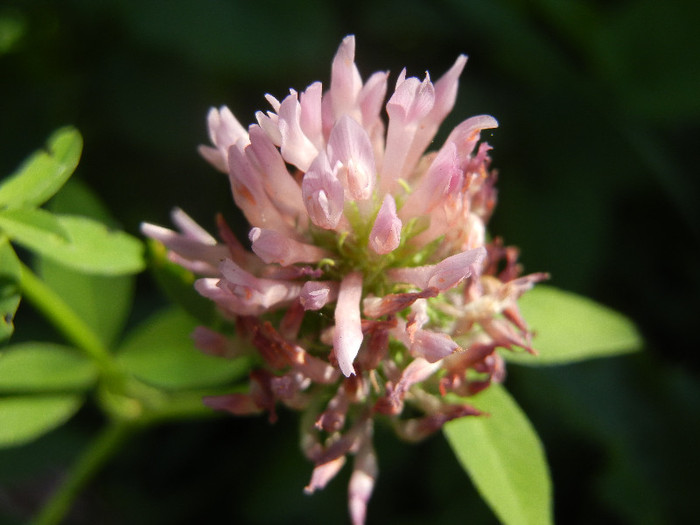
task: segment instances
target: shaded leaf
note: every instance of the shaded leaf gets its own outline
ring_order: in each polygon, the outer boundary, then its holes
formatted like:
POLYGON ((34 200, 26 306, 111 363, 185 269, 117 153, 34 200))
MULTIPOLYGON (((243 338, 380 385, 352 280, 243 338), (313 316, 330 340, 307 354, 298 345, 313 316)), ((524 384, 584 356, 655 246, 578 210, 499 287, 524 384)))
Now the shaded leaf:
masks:
POLYGON ((168 309, 154 315, 131 333, 118 351, 118 359, 127 369, 140 379, 150 384, 169 389, 184 389, 213 386, 230 382, 245 375, 249 369, 249 362, 245 359, 227 360, 202 354, 195 348, 190 335, 196 325, 195 321, 180 309, 168 309))
POLYGON ((8 347, 0 356, 0 392, 40 392, 76 390, 89 388, 95 381, 97 377, 97 370, 93 363, 81 354, 71 348, 53 343, 29 342, 8 347))
POLYGON ((13 320, 20 301, 20 295, 18 289, 18 284, 21 274, 19 261, 12 247, 5 236, 0 236, 0 343, 4 341, 10 337, 14 330, 13 320))
POLYGON ((477 489, 502 523, 509 525, 545 525, 552 522, 552 491, 550 478, 543 447, 534 429, 526 416, 504 388, 499 385, 493 385, 469 401, 490 415, 464 417, 447 423, 444 427, 444 432, 461 465, 469 475, 477 489))
POLYGON ((612 356, 640 350, 644 342, 633 322, 622 314, 585 297, 544 285, 538 285, 520 298, 518 304, 525 319, 535 332, 533 346, 539 352, 539 356, 522 353, 503 352, 503 356, 509 361, 530 365, 553 365, 600 357, 612 356))
POLYGON ((39 251, 44 250, 50 250, 54 247, 59 247, 69 244, 71 237, 54 215, 42 209, 23 208, 0 210, 0 229, 13 241, 31 250, 39 251))
POLYGON ((83 399, 80 395, 55 395, 17 396, 0 398, 0 447, 8 447, 20 445, 37 438, 64 423, 78 410, 82 403, 83 399))
MULTIPOLYGON (((99 335, 105 345, 110 346, 121 332, 129 313, 133 297, 134 279, 133 275, 102 275, 82 273, 44 257, 39 257, 36 263, 37 272, 48 285, 99 335)), ((69 181, 49 204, 50 211, 61 213, 74 213, 87 216, 109 225, 114 222, 105 207, 86 186, 73 179, 69 181)))
POLYGON ((48 141, 46 150, 40 150, 31 155, 15 173, 3 181, 0 187, 0 207, 22 207, 26 206, 35 207, 44 203, 58 191, 73 173, 79 162, 83 144, 81 134, 74 127, 66 127, 58 130, 51 135, 48 141))
MULTIPOLYGON (((106 275, 120 275, 139 272, 144 268, 143 247, 139 240, 123 232, 112 230, 100 223, 89 218, 66 215, 54 215, 55 219, 63 231, 67 232, 70 242, 67 242, 56 235, 28 235, 20 237, 8 233, 15 241, 38 254, 82 272, 106 275)), ((5 211, 0 217, 0 227, 4 227, 3 218, 5 211)), ((38 212, 43 210, 32 210, 38 212)))
POLYGON ((170 261, 167 256, 167 250, 163 244, 153 240, 148 240, 147 245, 148 266, 159 286, 171 300, 201 323, 207 326, 212 326, 217 318, 215 303, 203 297, 194 289, 194 282, 196 278, 193 273, 170 261))

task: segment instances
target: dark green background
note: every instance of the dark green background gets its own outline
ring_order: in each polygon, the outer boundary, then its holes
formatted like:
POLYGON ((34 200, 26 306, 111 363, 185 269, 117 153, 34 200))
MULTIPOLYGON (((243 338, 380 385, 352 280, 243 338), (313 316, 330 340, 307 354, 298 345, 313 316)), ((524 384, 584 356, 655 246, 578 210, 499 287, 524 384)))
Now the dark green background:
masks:
MULTIPOLYGON (((329 81, 330 60, 344 35, 357 35, 357 64, 364 78, 380 68, 396 74, 406 65, 410 75, 439 77, 461 52, 470 55, 456 106, 442 133, 470 115, 492 113, 502 126, 488 136, 499 177, 499 203, 490 230, 521 249, 526 271, 550 271, 555 286, 582 293, 632 316, 648 340, 644 354, 544 370, 511 367, 507 384, 531 417, 546 444, 555 484, 558 523, 688 523, 698 518, 700 359, 694 349, 700 298, 698 182, 700 111, 700 18, 696 1, 417 0, 333 2, 292 2, 216 0, 67 0, 59 2, 4 2, 0 8, 0 171, 7 175, 59 125, 75 124, 85 136, 85 151, 76 175, 100 194, 126 230, 137 235, 140 220, 167 224, 169 209, 177 204, 210 229, 217 210, 237 221, 226 179, 198 157, 195 146, 208 142, 204 120, 209 106, 228 104, 244 125, 253 121, 256 109, 267 109, 264 92, 282 98, 290 87, 302 89, 315 80, 329 81)), ((102 473, 77 505, 73 523, 325 523, 346 521, 346 472, 322 493, 308 498, 301 493, 311 470, 297 449, 294 416, 285 415, 273 428, 263 419, 233 419, 162 427, 137 439, 102 473)), ((492 523, 495 519, 480 501, 440 436, 418 447, 400 445, 382 429, 378 436, 381 474, 369 511, 369 523, 492 523)), ((100 417, 87 407, 72 424, 34 444, 0 454, 0 516, 20 523, 93 431, 100 417)), ((163 301, 150 280, 140 277, 135 320, 163 301)), ((32 332, 32 313, 20 308, 17 329, 32 332)))

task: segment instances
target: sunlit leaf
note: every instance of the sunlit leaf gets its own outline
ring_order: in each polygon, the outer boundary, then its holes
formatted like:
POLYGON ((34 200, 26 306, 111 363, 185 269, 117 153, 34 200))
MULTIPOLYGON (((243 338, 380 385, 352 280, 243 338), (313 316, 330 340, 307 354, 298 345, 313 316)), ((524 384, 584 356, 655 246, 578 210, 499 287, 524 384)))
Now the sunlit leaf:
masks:
MULTIPOLYGON (((108 346, 112 344, 121 332, 130 310, 133 295, 134 279, 133 275, 102 275, 82 273, 45 257, 39 257, 36 263, 37 271, 46 284, 54 290, 108 346)), ((60 213, 73 213, 83 215, 110 225, 113 221, 105 207, 87 187, 74 179, 69 181, 49 204, 49 210, 60 213)))
POLYGON ((93 363, 74 349, 56 344, 39 342, 31 342, 9 346, 0 355, 0 392, 35 392, 64 391, 85 389, 91 386, 97 378, 97 370, 93 363))
POLYGON ((0 184, 0 207, 31 207, 40 206, 59 190, 74 171, 79 161, 82 149, 82 139, 79 132, 75 128, 67 127, 58 130, 52 134, 48 141, 46 150, 40 150, 31 155, 18 170, 0 184))
POLYGON ((587 298, 546 285, 537 285, 534 289, 523 295, 518 304, 525 319, 536 334, 533 340, 533 346, 539 353, 538 357, 523 353, 504 352, 503 356, 510 361, 530 365, 553 365, 593 358, 617 355, 639 350, 644 342, 633 322, 618 312, 587 298))
POLYGON ((0 211, 0 231, 4 232, 11 240, 31 250, 49 250, 53 247, 60 247, 70 244, 70 235, 54 215, 42 209, 26 208, 18 208, 16 209, 8 209, 0 211))
POLYGON ((196 349, 190 336, 196 325, 195 321, 181 310, 169 309, 160 312, 147 320, 130 335, 118 351, 118 359, 127 369, 140 379, 146 382, 163 388, 174 389, 182 389, 204 387, 223 384, 241 377, 247 373, 250 365, 246 359, 227 360, 202 354, 196 349))
POLYGON ((506 390, 499 385, 494 385, 469 401, 490 415, 465 417, 446 423, 444 432, 461 465, 469 475, 480 494, 489 505, 501 522, 507 525, 546 525, 552 522, 552 491, 550 478, 543 447, 531 423, 506 390))
POLYGON ((17 446, 37 438, 64 423, 78 410, 82 403, 83 399, 80 395, 60 394, 62 395, 35 395, 0 397, 0 447, 17 446))
MULTIPOLYGON (((43 256, 82 272, 106 275, 119 275, 138 272, 144 268, 143 246, 139 240, 123 232, 112 230, 98 222, 87 218, 68 215, 55 215, 55 220, 61 229, 67 233, 69 242, 57 236, 35 231, 19 232, 17 227, 11 232, 6 229, 6 233, 19 244, 43 256)), ((9 210, 0 214, 0 228, 5 228, 4 215, 10 212, 9 210)), ((30 210, 39 213, 44 210, 30 210)), ((29 210, 10 210, 25 212, 29 210)))
POLYGON ((10 337, 14 330, 13 320, 20 301, 20 295, 18 291, 18 284, 20 277, 20 264, 12 247, 5 236, 0 236, 0 343, 10 337))

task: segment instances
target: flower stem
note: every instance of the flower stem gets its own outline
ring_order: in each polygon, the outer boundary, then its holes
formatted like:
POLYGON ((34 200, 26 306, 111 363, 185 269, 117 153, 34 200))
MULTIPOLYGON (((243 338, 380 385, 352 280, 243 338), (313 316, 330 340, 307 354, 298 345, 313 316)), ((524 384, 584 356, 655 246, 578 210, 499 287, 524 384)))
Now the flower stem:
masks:
POLYGON ((62 484, 45 505, 39 514, 30 524, 34 525, 56 525, 60 523, 70 509, 73 502, 82 489, 96 473, 112 456, 129 435, 134 425, 119 421, 108 424, 100 433, 92 444, 86 449, 68 474, 62 484))
POLYGON ((33 306, 45 316, 53 326, 59 330, 67 339, 94 361, 104 373, 113 373, 116 368, 116 363, 106 347, 95 333, 53 290, 34 274, 32 270, 22 263, 21 268, 20 288, 23 296, 31 302, 33 306))

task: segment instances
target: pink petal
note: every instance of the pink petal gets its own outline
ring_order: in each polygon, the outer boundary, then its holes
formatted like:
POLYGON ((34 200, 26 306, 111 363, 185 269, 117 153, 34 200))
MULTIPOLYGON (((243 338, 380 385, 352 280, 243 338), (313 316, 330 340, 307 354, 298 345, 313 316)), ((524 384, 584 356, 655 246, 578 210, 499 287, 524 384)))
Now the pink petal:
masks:
POLYGON ((249 130, 250 144, 245 150, 246 156, 252 165, 259 173, 265 191, 277 209, 294 222, 301 216, 307 216, 303 203, 300 186, 290 174, 279 151, 262 129, 258 126, 252 125, 249 130))
POLYGON ((194 239, 190 236, 182 234, 166 228, 148 223, 141 223, 141 230, 143 234, 164 244, 171 252, 167 255, 171 260, 177 259, 179 264, 201 275, 218 275, 216 268, 220 260, 228 256, 227 246, 216 244, 212 245, 199 239, 194 239))
POLYGON ((314 145, 319 150, 323 149, 324 143, 322 123, 322 84, 319 82, 313 82, 300 96, 300 101, 301 109, 300 122, 301 128, 304 134, 314 145))
POLYGON ((275 146, 279 147, 282 142, 282 137, 279 130, 279 119, 277 114, 269 111, 265 115, 262 111, 258 111, 254 114, 259 125, 265 132, 275 146))
POLYGON ((454 287, 471 274, 474 269, 479 267, 486 256, 486 248, 480 247, 475 249, 465 251, 447 258, 435 265, 410 268, 400 268, 392 269, 387 272, 390 278, 398 282, 404 282, 412 284, 421 289, 434 287, 441 291, 454 287))
POLYGON ((380 118, 381 109, 386 95, 388 74, 387 72, 377 72, 370 76, 370 77, 362 88, 358 98, 362 114, 362 122, 363 126, 366 130, 370 130, 380 118))
POLYGON ((218 170, 224 173, 227 173, 227 155, 217 148, 203 145, 199 145, 197 149, 200 155, 209 163, 218 170))
POLYGON ((227 311, 240 315, 258 315, 284 304, 298 297, 301 289, 301 284, 294 282, 261 278, 256 277, 243 269, 230 259, 226 259, 221 262, 219 269, 222 275, 222 279, 200 279, 195 282, 195 289, 202 295, 211 299, 227 311))
POLYGON ((352 114, 355 107, 357 97, 362 87, 362 81, 358 70, 354 63, 355 51, 355 40, 354 35, 350 35, 344 38, 332 62, 330 90, 327 96, 331 102, 332 106, 332 114, 335 121, 345 114, 352 114))
POLYGON ((328 159, 324 152, 321 152, 304 176, 302 183, 302 196, 308 215, 314 224, 324 229, 335 229, 338 225, 343 214, 344 200, 344 192, 343 185, 332 172, 328 159))
POLYGON ((456 99, 459 77, 466 64, 467 59, 466 55, 460 55, 450 69, 439 79, 434 83, 435 93, 435 102, 433 107, 421 122, 421 126, 417 130, 406 161, 406 166, 414 166, 418 161, 420 157, 433 139, 440 125, 452 109, 456 99))
POLYGON ((449 194, 460 191, 464 177, 463 173, 459 168, 456 144, 448 142, 443 147, 433 161, 425 174, 421 179, 402 207, 401 214, 405 219, 415 217, 429 213, 437 206, 443 203, 449 194))
POLYGON ((461 54, 456 60, 452 67, 439 79, 435 83, 435 104, 429 115, 431 121, 431 125, 439 126, 443 120, 452 109, 455 103, 458 89, 458 80, 467 62, 467 57, 461 54))
POLYGON ((344 115, 337 122, 331 132, 328 143, 328 155, 330 166, 335 169, 339 162, 340 167, 335 173, 348 190, 351 197, 356 200, 365 200, 371 197, 375 185, 376 171, 372 146, 366 131, 351 117, 344 115))
MULTIPOLYGON (((435 89, 427 72, 425 78, 422 82, 414 76, 399 82, 395 91, 387 103, 387 111, 390 119, 395 119, 404 124, 413 123, 418 122, 432 110, 435 102, 435 89)), ((405 69, 402 74, 405 78, 405 69)))
POLYGON ((342 373, 347 377, 355 374, 353 362, 359 351, 363 338, 361 327, 360 308, 360 302, 362 294, 362 274, 358 272, 353 272, 346 275, 341 282, 335 312, 335 328, 333 338, 333 344, 337 360, 342 373))
POLYGON ((387 315, 392 315, 410 306, 420 299, 437 296, 439 292, 437 289, 429 289, 421 292, 411 292, 392 294, 388 294, 382 297, 371 297, 363 300, 363 312, 365 316, 375 318, 387 315))
POLYGON ((171 219, 184 235, 188 238, 199 241, 204 244, 213 245, 217 244, 216 239, 197 223, 186 213, 181 208, 175 208, 170 212, 171 219))
POLYGON ((284 266, 302 262, 311 263, 317 262, 329 255, 326 251, 316 246, 299 242, 279 233, 274 230, 263 229, 255 227, 249 231, 249 238, 252 243, 252 250, 266 263, 277 263, 284 266))
POLYGON ((478 115, 470 118, 464 121, 454 128, 448 137, 445 143, 453 142, 457 147, 457 153, 459 158, 465 160, 472 152, 480 136, 480 131, 484 129, 491 129, 499 127, 496 119, 488 115, 478 115))
POLYGON ((370 246, 377 254, 386 254, 391 252, 399 246, 402 226, 402 221, 398 216, 396 210, 396 205, 394 199, 391 195, 387 194, 378 213, 369 237, 370 246))
POLYGON ((396 90, 388 102, 386 108, 389 115, 389 124, 387 132, 385 153, 382 166, 380 187, 383 192, 392 191, 396 182, 399 178, 407 179, 414 167, 406 162, 416 133, 423 118, 429 113, 433 106, 435 97, 434 88, 427 74, 423 82, 414 77, 402 80, 405 75, 405 70, 399 79, 396 90))
POLYGON ((447 334, 419 329, 412 335, 412 343, 409 350, 412 355, 416 357, 421 357, 430 363, 434 363, 450 355, 460 349, 459 345, 452 340, 447 334))
POLYGON ((378 473, 377 461, 375 452, 371 443, 371 439, 368 436, 363 442, 358 451, 355 457, 354 464, 354 469, 349 482, 349 509, 351 520, 353 525, 363 525, 365 522, 368 502, 372 494, 378 473))
POLYGON ((333 302, 337 298, 339 287, 338 283, 333 281, 306 281, 302 287, 300 294, 300 301, 305 310, 318 310, 330 302, 333 302))
POLYGON ((286 161, 294 165, 303 171, 307 171, 309 167, 318 154, 318 150, 302 131, 301 124, 301 106, 296 92, 292 91, 282 102, 279 109, 279 128, 281 136, 281 151, 282 155, 286 161))
POLYGON ((328 483, 340 470, 344 466, 346 459, 344 455, 333 459, 325 463, 316 466, 313 471, 310 483, 303 489, 306 494, 311 494, 317 490, 323 489, 328 483))

